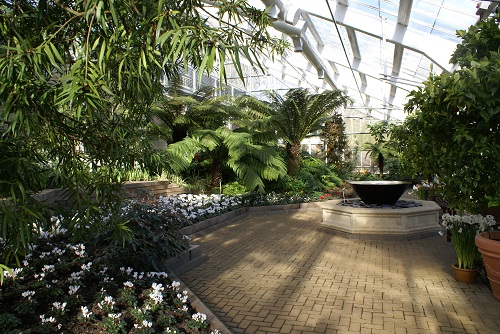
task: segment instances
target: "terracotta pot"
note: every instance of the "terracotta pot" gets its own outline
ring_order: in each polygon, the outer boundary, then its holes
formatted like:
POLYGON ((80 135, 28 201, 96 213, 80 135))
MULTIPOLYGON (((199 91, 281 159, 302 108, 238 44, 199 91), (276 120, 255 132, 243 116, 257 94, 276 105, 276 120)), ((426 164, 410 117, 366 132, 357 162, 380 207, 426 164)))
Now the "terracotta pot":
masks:
POLYGON ((452 266, 454 270, 455 279, 459 282, 466 283, 470 284, 475 282, 476 278, 478 274, 478 270, 476 269, 466 269, 458 268, 457 264, 452 265, 452 266))
POLYGON ((493 295, 496 299, 500 301, 500 231, 494 231, 490 233, 486 232, 480 233, 475 237, 475 243, 482 255, 483 260, 486 270, 489 281, 492 289, 493 295))

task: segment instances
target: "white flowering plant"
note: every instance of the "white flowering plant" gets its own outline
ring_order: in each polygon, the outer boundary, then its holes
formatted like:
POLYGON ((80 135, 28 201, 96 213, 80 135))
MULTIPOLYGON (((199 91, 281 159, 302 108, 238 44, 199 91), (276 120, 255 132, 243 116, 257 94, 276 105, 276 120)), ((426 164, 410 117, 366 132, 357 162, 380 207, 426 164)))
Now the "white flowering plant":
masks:
POLYGON ((183 291, 180 283, 169 278, 167 273, 159 271, 139 271, 130 267, 117 267, 111 263, 107 263, 91 244, 72 243, 72 235, 64 229, 54 230, 40 233, 40 238, 30 244, 29 250, 17 268, 11 268, 10 272, 5 271, 5 276, 0 288, 0 327, 2 333, 173 333, 206 334, 217 333, 206 321, 205 315, 197 312, 191 306, 188 299, 188 291, 183 291))
POLYGON ((496 224, 494 217, 490 215, 485 216, 478 214, 472 215, 468 214, 460 215, 456 215, 444 214, 442 217, 443 224, 450 232, 452 239, 453 245, 457 255, 457 267, 463 269, 474 269, 480 257, 480 253, 475 243, 475 237, 478 233, 486 231, 496 224))

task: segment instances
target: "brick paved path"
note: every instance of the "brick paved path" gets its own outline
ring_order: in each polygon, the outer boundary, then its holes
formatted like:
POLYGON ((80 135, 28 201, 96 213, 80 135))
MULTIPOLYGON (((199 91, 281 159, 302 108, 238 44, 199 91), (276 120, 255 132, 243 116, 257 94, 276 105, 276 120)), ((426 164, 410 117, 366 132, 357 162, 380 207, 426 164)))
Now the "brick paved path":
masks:
POLYGON ((439 236, 415 241, 369 241, 349 240, 327 233, 319 227, 321 210, 293 210, 288 212, 252 215, 193 240, 201 245, 209 257, 208 261, 179 277, 236 333, 469 333, 500 333, 500 302, 495 300, 484 282, 480 280, 470 285, 456 282, 452 276, 451 265, 455 258, 452 245, 439 236))

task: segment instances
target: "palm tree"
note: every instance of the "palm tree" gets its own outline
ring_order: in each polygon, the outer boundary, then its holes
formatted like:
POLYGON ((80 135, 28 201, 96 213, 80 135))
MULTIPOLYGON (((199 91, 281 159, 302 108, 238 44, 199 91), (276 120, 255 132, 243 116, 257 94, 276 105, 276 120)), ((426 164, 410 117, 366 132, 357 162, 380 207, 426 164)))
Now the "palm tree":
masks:
POLYGON ((371 136, 375 139, 375 143, 366 143, 363 145, 363 149, 368 151, 366 155, 370 155, 372 159, 376 159, 379 172, 379 176, 382 177, 384 171, 385 159, 395 154, 395 150, 393 141, 388 138, 390 130, 393 125, 385 121, 380 121, 380 122, 367 126, 370 132, 371 136))
POLYGON ((301 142, 311 133, 317 130, 320 130, 331 114, 341 107, 351 102, 350 98, 343 92, 339 90, 333 90, 327 91, 317 94, 309 94, 308 89, 298 88, 289 90, 283 97, 275 92, 270 92, 269 96, 271 103, 266 105, 264 103, 252 105, 260 108, 258 111, 268 116, 268 125, 277 132, 278 137, 282 139, 286 144, 287 158, 287 170, 289 176, 298 175, 300 164, 301 142))

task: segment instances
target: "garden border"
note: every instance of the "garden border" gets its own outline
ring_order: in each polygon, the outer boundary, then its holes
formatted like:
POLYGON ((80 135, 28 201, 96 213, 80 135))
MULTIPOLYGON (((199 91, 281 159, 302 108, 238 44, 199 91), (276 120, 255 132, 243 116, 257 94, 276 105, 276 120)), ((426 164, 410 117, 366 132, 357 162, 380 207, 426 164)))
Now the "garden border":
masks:
POLYGON ((302 210, 321 209, 323 204, 328 201, 322 201, 320 202, 296 203, 292 204, 274 205, 265 206, 243 207, 236 210, 224 213, 218 216, 207 219, 189 226, 184 227, 179 231, 183 234, 189 236, 193 235, 200 236, 214 231, 221 227, 237 221, 250 215, 269 214, 273 212, 278 212, 296 210, 302 210))

